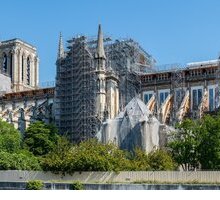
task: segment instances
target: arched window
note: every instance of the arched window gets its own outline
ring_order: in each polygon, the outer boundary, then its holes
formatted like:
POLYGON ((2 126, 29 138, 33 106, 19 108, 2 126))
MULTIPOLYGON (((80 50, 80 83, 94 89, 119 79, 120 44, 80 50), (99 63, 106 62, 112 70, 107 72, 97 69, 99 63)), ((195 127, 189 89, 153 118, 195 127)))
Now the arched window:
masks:
POLYGON ((2 66, 3 73, 7 73, 7 56, 4 52, 3 57, 3 68, 2 66))
POLYGON ((27 76, 27 85, 30 85, 30 59, 28 56, 27 61, 27 74, 26 72, 27 76))

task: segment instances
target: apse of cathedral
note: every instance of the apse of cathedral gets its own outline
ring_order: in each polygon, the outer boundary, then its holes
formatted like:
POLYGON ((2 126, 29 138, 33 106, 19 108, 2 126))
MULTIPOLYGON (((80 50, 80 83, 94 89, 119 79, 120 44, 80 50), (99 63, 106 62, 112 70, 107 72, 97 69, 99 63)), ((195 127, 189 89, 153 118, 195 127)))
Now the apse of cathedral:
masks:
POLYGON ((63 45, 62 35, 60 35, 56 65, 56 87, 44 88, 39 87, 39 75, 38 71, 39 59, 37 55, 37 48, 19 39, 0 41, 0 117, 12 124, 22 132, 33 122, 39 120, 49 123, 53 123, 58 127, 60 134, 68 134, 70 139, 75 143, 86 139, 95 137, 104 143, 113 142, 123 149, 131 149, 138 146, 148 152, 155 148, 162 146, 166 143, 167 135, 174 125, 187 117, 200 118, 206 113, 215 113, 219 106, 219 59, 201 62, 189 63, 182 67, 176 66, 162 70, 155 67, 156 60, 148 53, 133 39, 113 40, 103 34, 101 26, 99 25, 97 38, 91 38, 81 35, 67 41, 67 47, 63 45))

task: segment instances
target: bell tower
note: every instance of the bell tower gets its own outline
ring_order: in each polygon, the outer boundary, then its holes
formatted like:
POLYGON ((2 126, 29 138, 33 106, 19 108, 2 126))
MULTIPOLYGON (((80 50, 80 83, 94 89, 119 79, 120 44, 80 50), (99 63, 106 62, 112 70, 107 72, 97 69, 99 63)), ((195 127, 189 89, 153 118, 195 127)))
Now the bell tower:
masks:
POLYGON ((3 41, 0 44, 0 73, 5 75, 11 78, 11 88, 13 92, 16 92, 26 90, 34 89, 38 88, 39 76, 38 72, 39 64, 39 59, 37 55, 36 48, 33 46, 21 40, 16 38, 11 40, 3 41))

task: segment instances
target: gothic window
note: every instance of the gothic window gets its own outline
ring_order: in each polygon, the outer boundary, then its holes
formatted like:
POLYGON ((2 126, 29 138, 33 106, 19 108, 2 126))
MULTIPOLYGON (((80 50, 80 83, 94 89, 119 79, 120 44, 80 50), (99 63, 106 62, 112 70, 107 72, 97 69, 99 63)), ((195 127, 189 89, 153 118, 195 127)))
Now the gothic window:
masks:
POLYGON ((3 73, 7 73, 7 56, 4 52, 3 57, 3 68, 2 66, 3 73))
POLYGON ((219 88, 215 85, 209 85, 208 88, 208 99, 209 111, 214 111, 217 106, 218 102, 218 90, 219 88))
POLYGON ((215 102, 214 93, 214 88, 209 88, 209 111, 213 111, 214 109, 215 102))
POLYGON ((169 94, 170 93, 169 90, 162 90, 164 91, 160 91, 159 94, 159 104, 162 105, 165 101, 169 94))
POLYGON ((198 110, 198 106, 200 105, 202 98, 202 88, 197 88, 199 89, 193 89, 192 92, 192 109, 194 110, 198 110))
POLYGON ((149 100, 150 100, 153 95, 153 92, 147 92, 149 93, 144 93, 144 100, 145 104, 147 104, 149 100))
POLYGON ((27 85, 30 85, 30 59, 28 56, 27 61, 27 74, 26 72, 27 76, 27 85))
POLYGON ((175 101, 178 108, 180 106, 183 99, 184 93, 185 92, 181 89, 177 89, 175 92, 175 101))

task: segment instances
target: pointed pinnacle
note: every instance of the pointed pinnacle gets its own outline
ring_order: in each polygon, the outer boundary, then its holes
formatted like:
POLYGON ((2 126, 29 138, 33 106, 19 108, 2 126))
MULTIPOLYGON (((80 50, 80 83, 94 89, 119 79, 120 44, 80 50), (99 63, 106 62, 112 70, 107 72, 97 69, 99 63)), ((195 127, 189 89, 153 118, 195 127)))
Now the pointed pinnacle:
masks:
POLYGON ((97 49, 97 56, 98 58, 102 58, 106 59, 104 48, 103 40, 103 36, 101 28, 101 24, 99 24, 98 30, 98 34, 97 49))
POLYGON ((59 44, 58 49, 58 53, 57 57, 58 59, 63 58, 64 54, 64 50, 62 37, 62 33, 60 31, 59 44))

